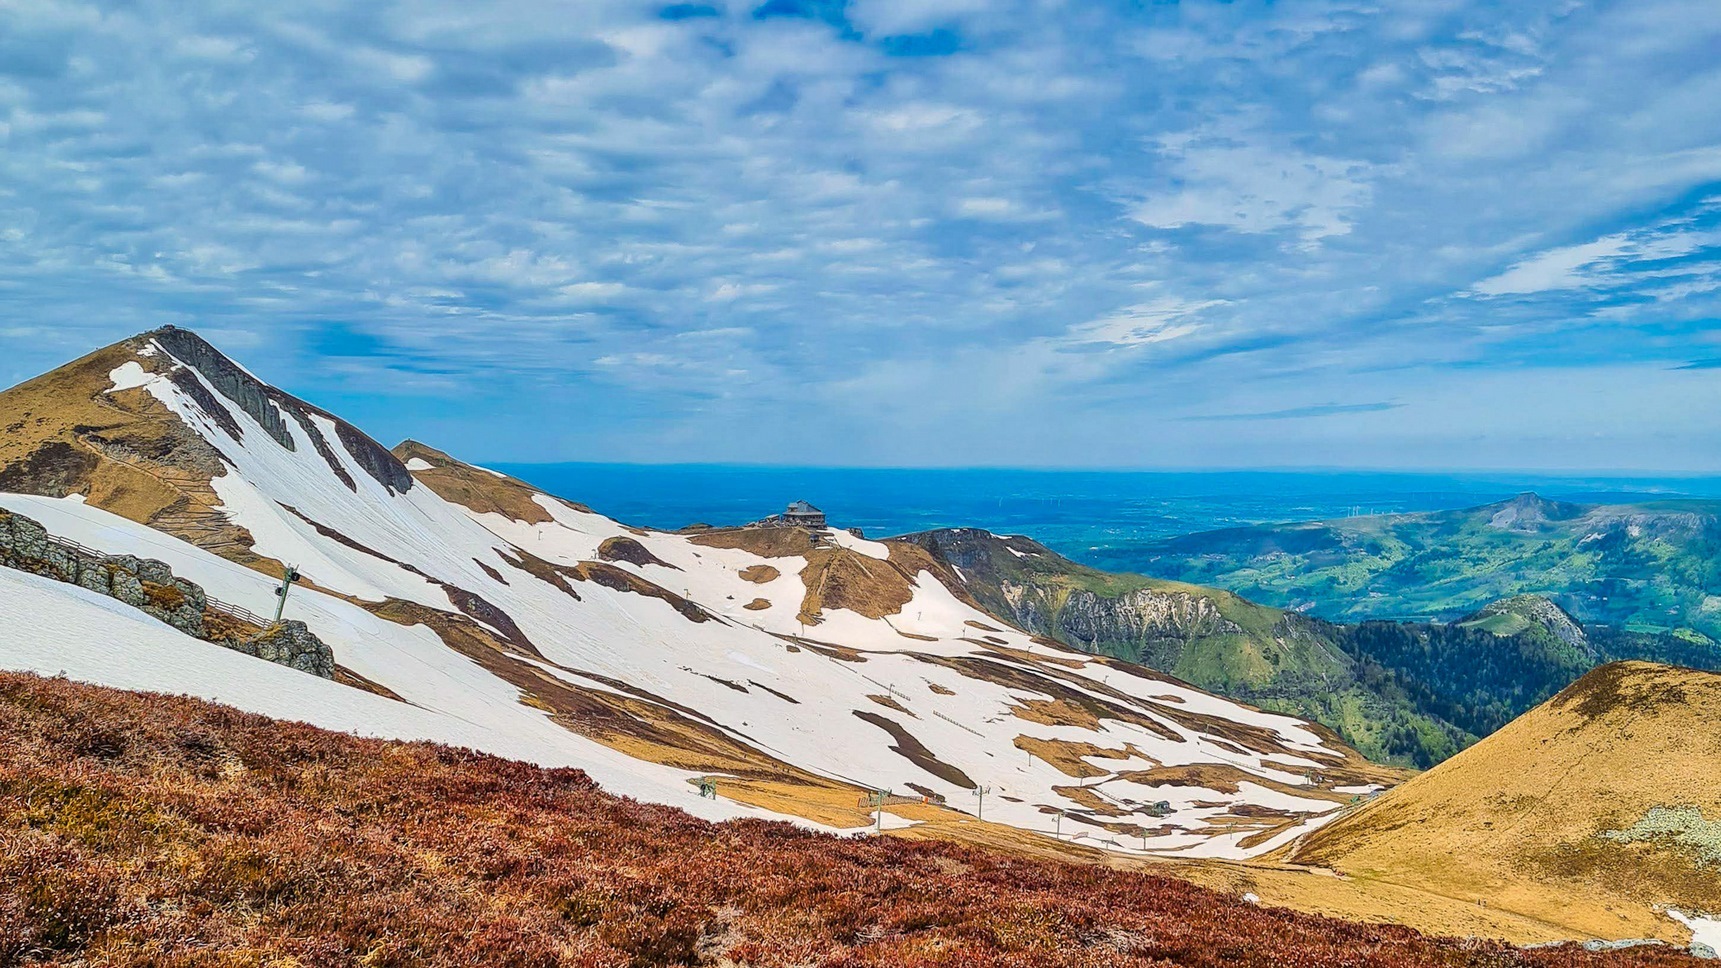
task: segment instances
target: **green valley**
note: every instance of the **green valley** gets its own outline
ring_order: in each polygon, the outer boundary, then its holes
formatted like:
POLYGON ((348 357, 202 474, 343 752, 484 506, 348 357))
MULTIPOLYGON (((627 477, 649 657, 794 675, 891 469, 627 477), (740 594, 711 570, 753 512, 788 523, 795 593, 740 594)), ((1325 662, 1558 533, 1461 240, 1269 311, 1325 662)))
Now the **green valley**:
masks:
POLYGON ((1616 505, 1575 505, 1524 494, 1510 500, 1468 509, 1235 528, 1187 535, 1140 546, 1095 552, 1095 565, 1225 588, 1251 599, 1337 621, 1376 619, 1456 621, 1497 600, 1523 594, 1544 595, 1586 626, 1679 639, 1689 657, 1721 662, 1714 640, 1721 639, 1721 502, 1688 500, 1616 505))

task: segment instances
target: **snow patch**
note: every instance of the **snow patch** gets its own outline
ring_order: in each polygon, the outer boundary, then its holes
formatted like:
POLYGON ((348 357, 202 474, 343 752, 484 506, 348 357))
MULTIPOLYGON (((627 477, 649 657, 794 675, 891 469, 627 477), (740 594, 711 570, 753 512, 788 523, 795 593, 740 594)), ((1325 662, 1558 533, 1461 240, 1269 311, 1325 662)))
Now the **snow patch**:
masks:
POLYGON ((1717 952, 1721 952, 1721 918, 1691 915, 1669 908, 1668 915, 1691 930, 1694 943, 1705 945, 1717 952))
POLYGON ((881 560, 889 560, 889 547, 884 543, 857 537, 849 531, 833 527, 825 532, 833 543, 840 547, 881 560))
POLYGON ((413 457, 406 462, 405 466, 410 471, 421 471, 432 470, 436 466, 419 457, 413 457))
POLYGON ((111 393, 146 386, 155 376, 144 370, 139 363, 134 360, 130 360, 110 372, 109 376, 113 386, 105 392, 111 393))

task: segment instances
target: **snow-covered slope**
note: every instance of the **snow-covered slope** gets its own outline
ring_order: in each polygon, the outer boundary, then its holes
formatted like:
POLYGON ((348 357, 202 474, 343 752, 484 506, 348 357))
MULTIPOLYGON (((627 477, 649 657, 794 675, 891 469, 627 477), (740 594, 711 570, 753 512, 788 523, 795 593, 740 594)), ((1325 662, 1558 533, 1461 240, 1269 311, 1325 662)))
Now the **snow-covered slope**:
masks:
POLYGON ((1349 797, 1334 788, 1378 782, 1382 775, 1320 727, 1227 701, 1136 666, 1071 652, 1004 626, 946 584, 938 563, 917 546, 794 529, 735 529, 686 534, 641 531, 410 441, 391 453, 333 416, 264 385, 189 332, 167 329, 124 342, 0 395, 0 414, 65 412, 7 441, 0 483, 23 494, 0 494, 0 505, 43 522, 50 532, 105 551, 160 558, 218 598, 267 615, 281 564, 295 564, 306 579, 286 607, 330 645, 340 666, 400 698, 372 696, 187 639, 168 647, 143 618, 94 643, 73 616, 36 604, 77 590, 13 577, 0 591, 0 667, 58 670, 104 684, 215 695, 244 708, 382 734, 437 737, 516 757, 586 766, 608 787, 637 796, 684 803, 687 778, 716 775, 722 805, 741 800, 804 816, 865 818, 858 796, 871 788, 924 797, 973 813, 985 787, 984 819, 1020 827, 1081 833, 1125 848, 1232 857, 1264 851, 1319 823, 1349 797), (142 663, 114 642, 128 635, 178 658, 142 663), (351 693, 349 704, 331 713, 334 693, 351 693))

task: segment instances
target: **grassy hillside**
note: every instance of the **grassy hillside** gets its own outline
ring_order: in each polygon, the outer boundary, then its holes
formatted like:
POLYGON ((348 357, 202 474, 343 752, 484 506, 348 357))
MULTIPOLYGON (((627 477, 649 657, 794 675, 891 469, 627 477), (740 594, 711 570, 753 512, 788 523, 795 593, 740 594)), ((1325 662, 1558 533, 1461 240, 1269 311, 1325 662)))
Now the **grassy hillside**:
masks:
POLYGON ((1721 504, 1702 500, 1597 506, 1560 503, 1525 494, 1508 501, 1471 509, 1240 528, 1201 533, 1098 554, 1097 565, 1227 588, 1251 599, 1336 620, 1426 618, 1453 621, 1494 601, 1527 593, 1547 596, 1586 625, 1672 638, 1721 666, 1721 652, 1711 640, 1721 638, 1721 504))
POLYGON ((1714 780, 1721 772, 1721 675, 1642 663, 1617 663, 1597 668, 1544 704, 1459 755, 1307 837, 1287 853, 1287 859, 1338 871, 1355 880, 1406 885, 1566 925, 1602 936, 1630 934, 1685 942, 1690 934, 1663 911, 1721 913, 1721 882, 1714 869, 1721 860, 1721 788, 1714 780))
POLYGON ((547 770, 442 746, 362 740, 187 699, 132 694, 15 674, 0 674, 0 964, 144 966, 246 965, 785 966, 1261 966, 1294 964, 1400 966, 1649 966, 1687 963, 1666 951, 1590 954, 1571 947, 1525 951, 1497 942, 1430 939, 1402 927, 1357 924, 1259 907, 1173 879, 897 838, 848 840, 761 821, 713 823, 603 793, 577 770, 547 770))

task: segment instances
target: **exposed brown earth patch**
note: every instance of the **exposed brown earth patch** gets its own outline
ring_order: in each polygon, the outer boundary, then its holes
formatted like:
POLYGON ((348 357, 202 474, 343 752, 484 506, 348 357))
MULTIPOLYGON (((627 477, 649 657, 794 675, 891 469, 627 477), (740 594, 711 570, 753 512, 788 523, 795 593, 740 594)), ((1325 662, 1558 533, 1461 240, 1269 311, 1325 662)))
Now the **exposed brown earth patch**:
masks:
POLYGON ((958 768, 940 760, 901 725, 882 715, 866 711, 853 710, 855 716, 884 730, 895 739, 891 749, 906 758, 925 771, 958 787, 971 788, 976 784, 958 768))
POLYGON ((772 603, 766 599, 762 598, 756 598, 743 606, 744 609, 752 611, 762 611, 770 608, 772 603))
POLYGON ((902 705, 892 696, 876 694, 868 694, 866 698, 880 705, 908 715, 915 718, 919 718, 913 712, 902 705))
POLYGON ((1110 771, 1100 769, 1086 762, 1082 757, 1091 757, 1118 760, 1127 760, 1135 757, 1131 748, 1109 749, 1090 743, 1068 741, 1020 735, 1013 742, 1014 746, 1029 753, 1069 776, 1079 779, 1109 775, 1110 771))
POLYGON ((731 528, 727 529, 705 531, 690 535, 687 540, 693 544, 708 547, 747 551, 761 557, 772 558, 805 556, 815 548, 809 531, 799 528, 731 528))
POLYGON ((781 574, 777 568, 769 565, 755 564, 740 570, 737 575, 743 580, 757 584, 764 584, 776 580, 781 574))
POLYGON ((633 573, 604 562, 582 562, 561 573, 581 581, 590 581, 611 589, 640 595, 661 600, 667 603, 685 618, 696 623, 716 620, 713 615, 697 604, 633 573))
POLYGON ((626 562, 642 567, 653 565, 676 570, 681 569, 660 559, 636 539, 623 536, 606 538, 599 546, 596 553, 600 559, 609 562, 626 562))
POLYGON ((1062 726, 1074 726, 1089 729, 1097 729, 1100 724, 1100 719, 1089 710, 1063 699, 1021 699, 1011 707, 1012 714, 1018 718, 1045 725, 1062 726))

